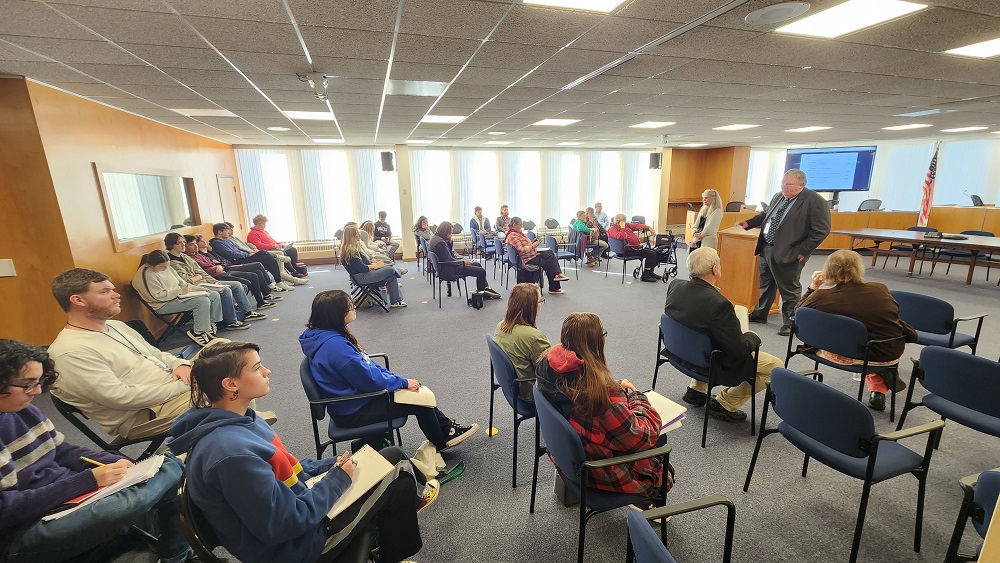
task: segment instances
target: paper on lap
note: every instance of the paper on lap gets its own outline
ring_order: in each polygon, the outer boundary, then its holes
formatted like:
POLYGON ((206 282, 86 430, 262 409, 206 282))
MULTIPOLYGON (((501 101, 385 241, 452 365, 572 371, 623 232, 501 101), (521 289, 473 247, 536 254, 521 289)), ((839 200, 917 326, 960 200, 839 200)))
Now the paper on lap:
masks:
POLYGON ((406 388, 395 391, 393 395, 393 401, 396 403, 430 407, 436 407, 436 398, 433 392, 427 386, 422 386, 416 391, 412 391, 406 388))
MULTIPOLYGON (((363 495, 376 486, 392 471, 394 466, 370 446, 365 445, 350 457, 357 462, 357 466, 354 470, 351 484, 337 500, 327 513, 327 517, 332 520, 363 495)), ((311 488, 327 474, 325 473, 309 479, 306 483, 307 487, 311 488)), ((341 471, 340 467, 334 467, 330 471, 341 471)))
POLYGON ((667 398, 655 391, 650 391, 644 393, 653 409, 661 416, 661 434, 665 433, 680 427, 680 423, 686 416, 686 412, 687 408, 667 398))

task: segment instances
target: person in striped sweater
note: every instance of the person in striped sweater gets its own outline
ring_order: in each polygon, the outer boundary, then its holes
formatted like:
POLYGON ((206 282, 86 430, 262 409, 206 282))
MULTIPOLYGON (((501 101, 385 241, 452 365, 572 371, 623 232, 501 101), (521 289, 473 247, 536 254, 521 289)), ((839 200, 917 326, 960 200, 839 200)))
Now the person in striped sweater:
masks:
POLYGON ((176 503, 176 492, 183 470, 182 464, 171 454, 167 454, 159 471, 149 481, 119 491, 58 519, 43 521, 43 516, 58 509, 71 499, 121 480, 132 462, 117 454, 94 451, 67 443, 63 436, 37 407, 31 405, 33 398, 52 385, 58 377, 53 362, 43 350, 14 340, 0 339, 0 561, 30 561, 34 563, 67 561, 127 534, 133 524, 142 524, 147 514, 156 510, 161 534, 157 548, 160 560, 166 563, 178 563, 188 560, 192 553, 181 531, 176 503))

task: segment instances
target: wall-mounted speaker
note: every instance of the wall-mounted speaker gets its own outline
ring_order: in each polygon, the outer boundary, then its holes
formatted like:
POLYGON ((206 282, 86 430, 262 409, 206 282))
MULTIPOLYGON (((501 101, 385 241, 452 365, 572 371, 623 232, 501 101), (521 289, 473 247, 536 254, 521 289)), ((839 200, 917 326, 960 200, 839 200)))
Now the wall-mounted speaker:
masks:
POLYGON ((662 153, 657 152, 649 153, 649 169, 662 169, 662 153))
POLYGON ((390 172, 394 171, 393 154, 391 151, 382 151, 381 154, 382 171, 390 172))

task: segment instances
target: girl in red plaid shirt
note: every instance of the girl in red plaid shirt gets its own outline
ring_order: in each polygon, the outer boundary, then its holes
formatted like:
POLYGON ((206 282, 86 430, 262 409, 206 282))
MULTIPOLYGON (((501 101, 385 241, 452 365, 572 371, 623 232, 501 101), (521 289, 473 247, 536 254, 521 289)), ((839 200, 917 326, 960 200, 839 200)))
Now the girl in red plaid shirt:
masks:
MULTIPOLYGON (((606 364, 605 353, 605 331, 598 316, 592 313, 571 313, 563 322, 559 344, 552 347, 539 362, 536 373, 539 390, 563 413, 581 437, 588 460, 601 459, 649 449, 666 441, 666 436, 660 436, 661 420, 644 395, 627 379, 615 380, 606 364)), ((662 459, 654 458, 602 469, 591 470, 588 483, 594 489, 651 496, 657 496, 663 474, 662 459)))

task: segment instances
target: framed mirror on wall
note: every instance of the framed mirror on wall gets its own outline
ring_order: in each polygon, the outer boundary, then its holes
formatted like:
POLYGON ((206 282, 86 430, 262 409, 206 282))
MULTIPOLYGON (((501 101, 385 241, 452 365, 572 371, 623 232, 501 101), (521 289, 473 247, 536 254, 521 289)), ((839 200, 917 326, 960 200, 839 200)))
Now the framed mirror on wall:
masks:
POLYGON ((198 226, 201 222, 198 213, 193 179, 170 171, 152 170, 133 171, 129 172, 105 169, 94 163, 95 174, 100 187, 110 232, 117 251, 147 244, 164 233, 198 226))

